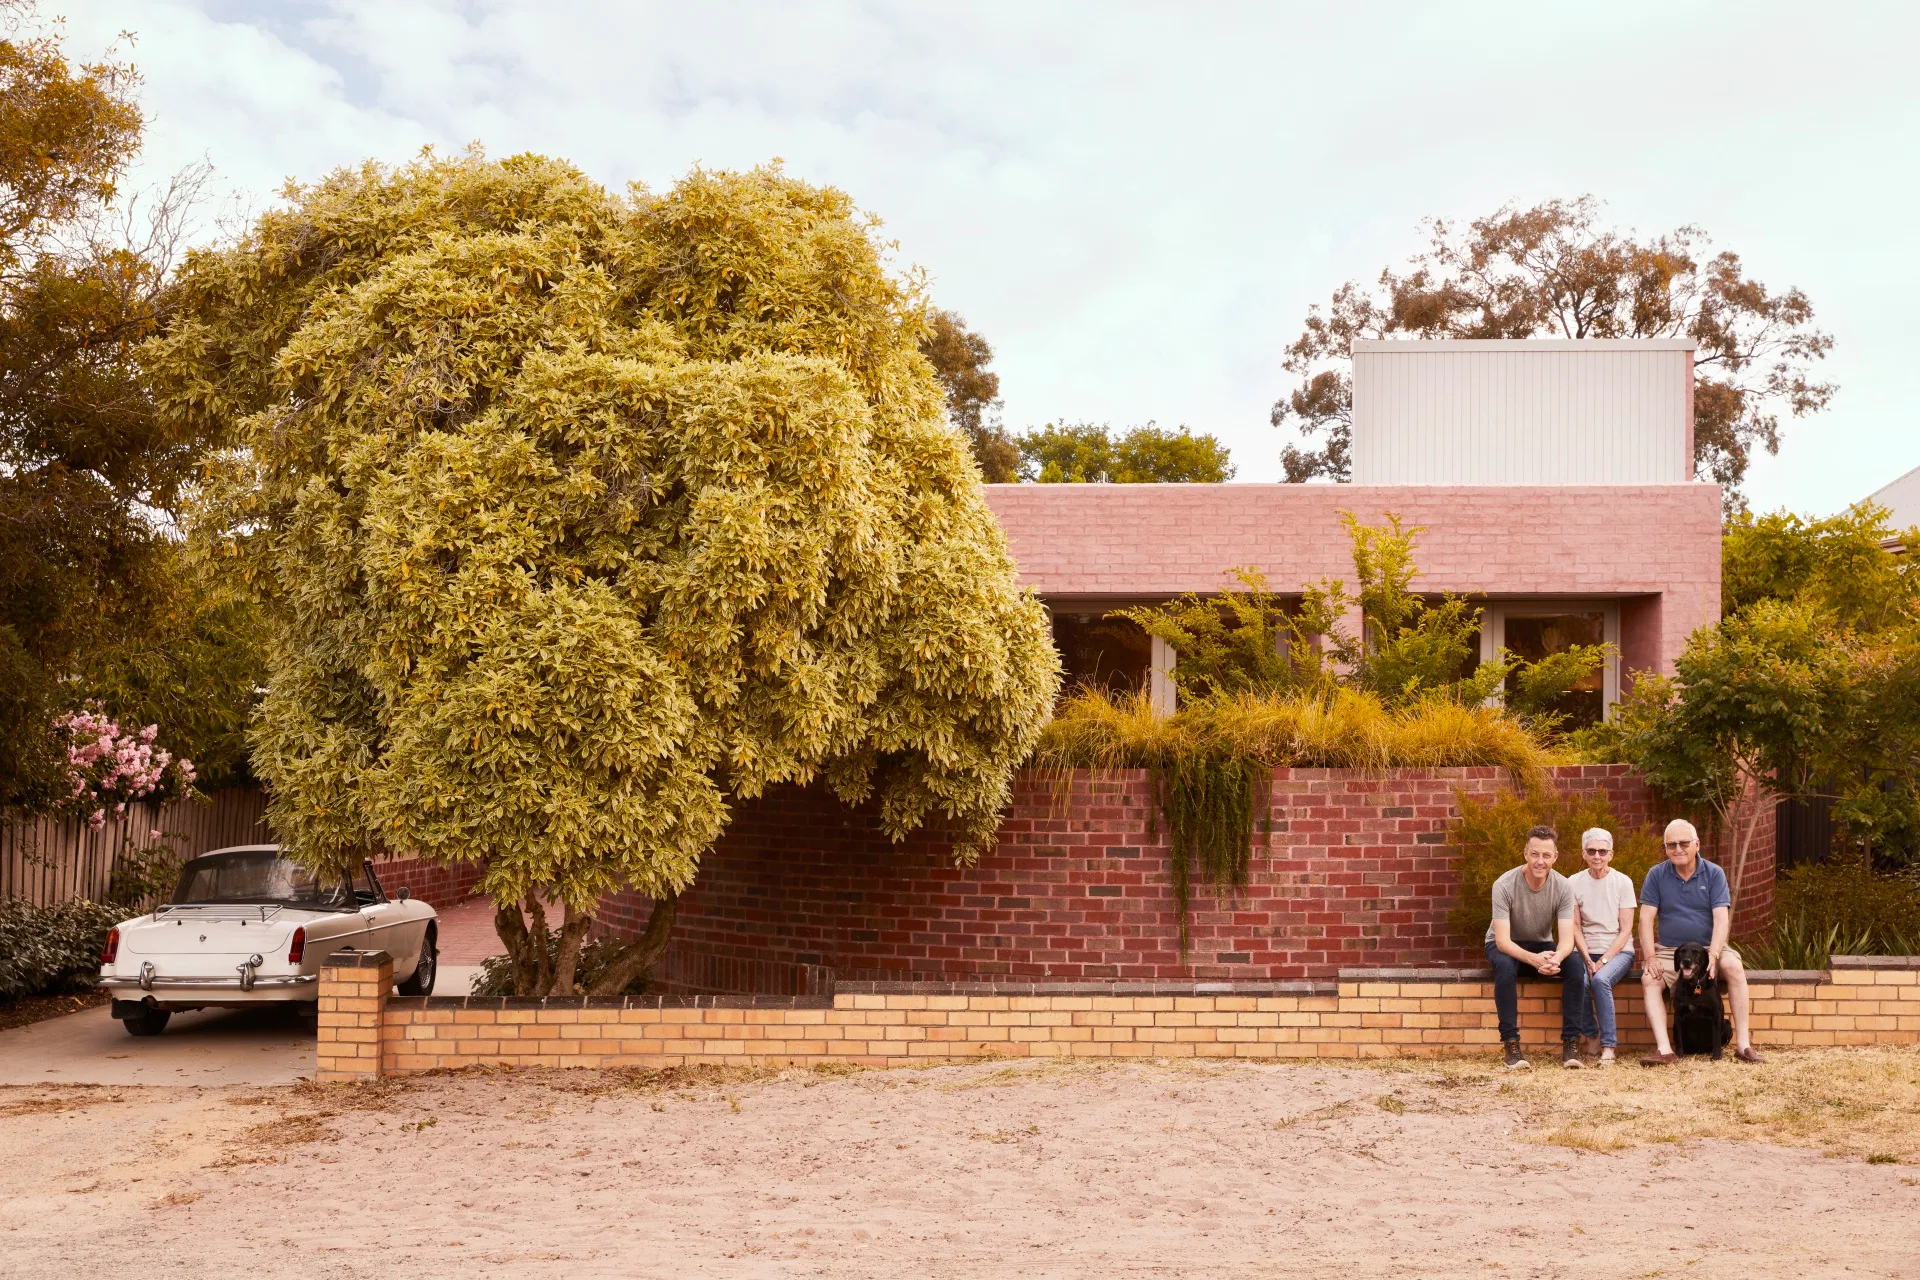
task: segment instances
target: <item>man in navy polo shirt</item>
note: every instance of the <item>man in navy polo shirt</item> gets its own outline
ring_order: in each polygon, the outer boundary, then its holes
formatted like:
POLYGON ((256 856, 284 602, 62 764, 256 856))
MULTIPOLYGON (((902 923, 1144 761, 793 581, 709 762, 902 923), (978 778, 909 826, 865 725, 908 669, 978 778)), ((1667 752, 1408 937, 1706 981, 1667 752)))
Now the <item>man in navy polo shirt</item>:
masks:
POLYGON ((1645 1007, 1658 1052, 1642 1059, 1644 1067, 1678 1062, 1669 1039, 1663 993, 1675 982, 1674 949, 1689 942, 1707 947, 1710 973, 1724 984, 1734 1023, 1737 1060, 1753 1064, 1764 1060, 1750 1044, 1748 989, 1740 954, 1729 946, 1731 901, 1727 878, 1719 866, 1700 857, 1697 830, 1686 820, 1676 820, 1667 825, 1664 838, 1665 861, 1648 870, 1640 896, 1639 934, 1645 1007))

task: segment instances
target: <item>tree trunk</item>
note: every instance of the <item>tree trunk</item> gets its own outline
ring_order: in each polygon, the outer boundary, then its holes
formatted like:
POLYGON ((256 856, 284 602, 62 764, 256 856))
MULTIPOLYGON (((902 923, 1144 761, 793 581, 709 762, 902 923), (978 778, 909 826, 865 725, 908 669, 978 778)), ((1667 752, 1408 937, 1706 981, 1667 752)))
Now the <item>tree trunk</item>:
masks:
POLYGON ((618 995, 628 984, 648 971, 666 949, 677 912, 677 896, 656 899, 646 927, 641 937, 630 943, 604 972, 586 994, 592 995, 618 995))
POLYGON ((547 995, 551 991, 554 975, 554 960, 551 935, 547 926, 544 908, 536 895, 529 893, 522 901, 496 903, 495 930, 506 947, 513 969, 515 994, 523 996, 547 995), (525 918, 528 914, 533 918, 530 929, 525 918))
POLYGON ((565 996, 575 994, 574 982, 578 959, 587 933, 594 921, 593 913, 589 911, 576 911, 571 904, 566 904, 550 994, 565 996))

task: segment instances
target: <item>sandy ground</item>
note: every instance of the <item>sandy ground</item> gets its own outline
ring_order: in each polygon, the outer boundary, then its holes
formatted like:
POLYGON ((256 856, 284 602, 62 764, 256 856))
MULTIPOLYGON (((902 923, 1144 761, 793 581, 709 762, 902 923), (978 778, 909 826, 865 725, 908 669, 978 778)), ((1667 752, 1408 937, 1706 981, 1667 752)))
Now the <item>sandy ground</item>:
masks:
POLYGON ((134 1267, 141 1277, 1054 1276, 1731 1277, 1914 1276, 1920 1254, 1920 1166, 1731 1141, 1658 1142, 1608 1154, 1533 1141, 1499 1075, 1406 1064, 1379 1068, 1148 1064, 977 1065, 894 1071, 625 1077, 582 1072, 457 1075, 363 1085, 258 1088, 34 1086, 0 1089, 0 1275, 94 1277, 134 1267))

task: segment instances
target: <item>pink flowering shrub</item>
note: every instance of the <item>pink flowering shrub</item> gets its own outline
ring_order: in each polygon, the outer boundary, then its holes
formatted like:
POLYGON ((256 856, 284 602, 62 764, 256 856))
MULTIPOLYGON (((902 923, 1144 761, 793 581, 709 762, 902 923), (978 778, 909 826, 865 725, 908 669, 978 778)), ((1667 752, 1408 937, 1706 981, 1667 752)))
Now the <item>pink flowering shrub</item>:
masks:
POLYGON ((82 816, 95 831, 103 826, 110 808, 116 817, 125 815, 128 803, 146 798, 169 799, 190 793, 196 774, 191 760, 178 758, 156 745, 157 724, 129 733, 92 703, 87 708, 60 716, 54 726, 65 736, 68 779, 72 789, 66 807, 82 816))

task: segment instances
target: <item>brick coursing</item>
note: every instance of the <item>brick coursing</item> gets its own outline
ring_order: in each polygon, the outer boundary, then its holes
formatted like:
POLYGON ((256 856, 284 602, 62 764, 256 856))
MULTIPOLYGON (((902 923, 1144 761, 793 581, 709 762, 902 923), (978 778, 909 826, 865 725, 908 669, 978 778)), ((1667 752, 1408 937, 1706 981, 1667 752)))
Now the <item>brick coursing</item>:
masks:
POLYGON ((989 485, 986 499, 1004 530, 1023 585, 1052 601, 1158 599, 1186 591, 1219 592, 1232 565, 1259 566, 1274 589, 1285 594, 1324 577, 1346 579, 1352 574, 1351 545, 1340 516, 1349 510, 1366 523, 1382 524, 1390 512, 1419 528, 1419 589, 1493 597, 1583 596, 1623 602, 1622 666, 1626 672, 1648 669, 1668 674, 1692 631, 1718 620, 1721 570, 1721 505, 1718 487, 1704 484, 1501 486, 1169 484, 1161 485, 989 485))
MULTIPOLYGON (((1187 954, 1181 955, 1167 848, 1145 771, 1079 772, 1065 791, 1038 775, 1021 775, 997 845, 970 868, 954 867, 949 844, 929 833, 892 845, 871 807, 847 808, 822 789, 783 788, 737 806, 726 834, 703 858, 699 880, 683 898, 665 971, 680 987, 721 986, 692 976, 759 971, 774 985, 742 988, 797 993, 822 989, 803 971, 824 966, 840 979, 1113 981, 1172 980, 1261 981, 1331 977, 1345 967, 1482 965, 1479 941, 1457 937, 1446 924, 1459 884, 1446 836, 1459 792, 1488 796, 1510 785, 1499 769, 1466 768, 1365 773, 1318 769, 1275 770, 1267 832, 1256 837, 1250 888, 1236 899, 1217 903, 1205 889, 1195 895, 1187 954)), ((1624 822, 1647 823, 1659 817, 1642 781, 1624 766, 1565 766, 1551 772, 1562 790, 1604 789, 1624 822)), ((1735 928, 1749 934, 1772 916, 1772 824, 1763 824, 1735 928)), ((636 932, 645 922, 651 903, 631 894, 604 903, 602 914, 617 932, 636 932)))
POLYGON ((411 897, 439 909, 445 909, 460 905, 469 898, 485 871, 484 865, 476 862, 445 865, 415 857, 375 858, 374 867, 382 888, 391 897, 402 887, 407 887, 411 897))
MULTIPOLYGON (((323 970, 317 1067, 323 1081, 505 1063, 520 1067, 665 1067, 700 1063, 803 1066, 834 1062, 886 1066, 942 1060, 1025 1056, 1304 1058, 1398 1057, 1493 1052, 1499 1040, 1490 982, 1453 973, 1393 977, 1350 973, 1314 990, 1216 993, 1113 989, 1080 993, 1036 990, 1029 994, 923 989, 877 989, 817 997, 617 997, 605 999, 407 998, 372 994, 359 969, 323 970)), ((1828 973, 1751 973, 1753 1039, 1761 1047, 1920 1043, 1920 957, 1853 962, 1838 957, 1828 973)), ((1538 1051, 1559 1039, 1558 988, 1547 982, 1522 987, 1522 1041, 1538 1051)), ((1635 982, 1620 986, 1622 1044, 1631 1050, 1649 1043, 1635 982)))

